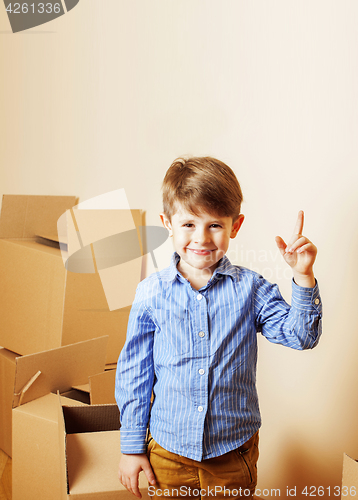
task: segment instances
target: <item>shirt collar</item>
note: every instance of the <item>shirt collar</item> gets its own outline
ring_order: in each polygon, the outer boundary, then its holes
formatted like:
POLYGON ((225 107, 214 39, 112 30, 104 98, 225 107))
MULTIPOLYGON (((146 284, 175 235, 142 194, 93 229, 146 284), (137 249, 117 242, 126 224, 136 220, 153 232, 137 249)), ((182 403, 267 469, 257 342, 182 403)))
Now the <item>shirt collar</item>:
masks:
MULTIPOLYGON (((237 267, 232 265, 230 261, 226 255, 220 260, 218 265, 213 274, 211 281, 215 276, 222 275, 226 275, 231 276, 235 281, 236 277, 237 279, 238 271, 237 267)), ((170 266, 169 265, 168 281, 173 281, 179 274, 177 267, 180 257, 178 253, 174 252, 172 256, 170 266)))

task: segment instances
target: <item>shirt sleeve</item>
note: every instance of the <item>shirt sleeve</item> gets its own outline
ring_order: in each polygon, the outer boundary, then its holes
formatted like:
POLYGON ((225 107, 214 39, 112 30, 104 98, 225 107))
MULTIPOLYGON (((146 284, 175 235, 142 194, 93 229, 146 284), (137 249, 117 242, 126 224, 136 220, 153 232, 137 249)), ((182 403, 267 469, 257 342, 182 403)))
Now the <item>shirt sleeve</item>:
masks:
POLYGON ((115 397, 120 412, 121 428, 121 453, 126 454, 137 454, 146 452, 146 437, 150 408, 150 402, 154 377, 153 352, 153 343, 155 326, 146 307, 144 298, 145 292, 139 284, 129 317, 126 341, 118 360, 116 376, 115 397))
POLYGON ((284 300, 277 286, 266 281, 263 277, 258 275, 256 278, 256 284, 253 304, 256 321, 257 330, 271 342, 281 344, 285 346, 300 350, 307 349, 311 349, 317 345, 322 332, 322 305, 317 280, 314 288, 299 287, 292 279, 292 295, 291 306, 284 300))

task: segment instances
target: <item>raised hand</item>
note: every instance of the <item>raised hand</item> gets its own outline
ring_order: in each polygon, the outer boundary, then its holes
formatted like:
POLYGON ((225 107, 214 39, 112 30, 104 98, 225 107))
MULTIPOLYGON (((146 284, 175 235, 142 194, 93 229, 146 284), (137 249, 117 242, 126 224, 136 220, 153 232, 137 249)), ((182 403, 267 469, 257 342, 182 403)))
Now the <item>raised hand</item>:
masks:
POLYGON ((295 282, 300 286, 311 287, 315 286, 315 281, 313 271, 313 266, 317 253, 317 248, 309 239, 302 235, 304 220, 304 212, 300 210, 293 233, 287 245, 281 237, 277 236, 275 240, 281 254, 288 265, 292 268, 295 282))

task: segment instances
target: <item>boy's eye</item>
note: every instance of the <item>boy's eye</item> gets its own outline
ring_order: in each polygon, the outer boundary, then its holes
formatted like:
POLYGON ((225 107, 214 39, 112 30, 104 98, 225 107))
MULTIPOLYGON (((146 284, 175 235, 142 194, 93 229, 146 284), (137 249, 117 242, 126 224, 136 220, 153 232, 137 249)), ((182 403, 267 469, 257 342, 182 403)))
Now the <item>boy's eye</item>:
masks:
POLYGON ((183 227, 193 227, 193 224, 191 223, 187 223, 183 225, 185 226, 183 227))
POLYGON ((218 224, 212 224, 211 227, 216 228, 220 228, 222 227, 218 224))

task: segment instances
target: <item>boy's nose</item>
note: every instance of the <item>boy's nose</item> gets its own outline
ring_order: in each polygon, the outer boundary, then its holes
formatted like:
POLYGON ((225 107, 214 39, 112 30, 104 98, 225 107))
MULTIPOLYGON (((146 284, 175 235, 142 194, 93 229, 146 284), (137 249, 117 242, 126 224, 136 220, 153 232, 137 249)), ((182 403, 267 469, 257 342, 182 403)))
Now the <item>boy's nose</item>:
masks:
POLYGON ((204 229, 202 229, 198 228, 195 233, 194 237, 195 243, 197 243, 201 244, 205 243, 209 240, 209 236, 208 232, 204 229))

